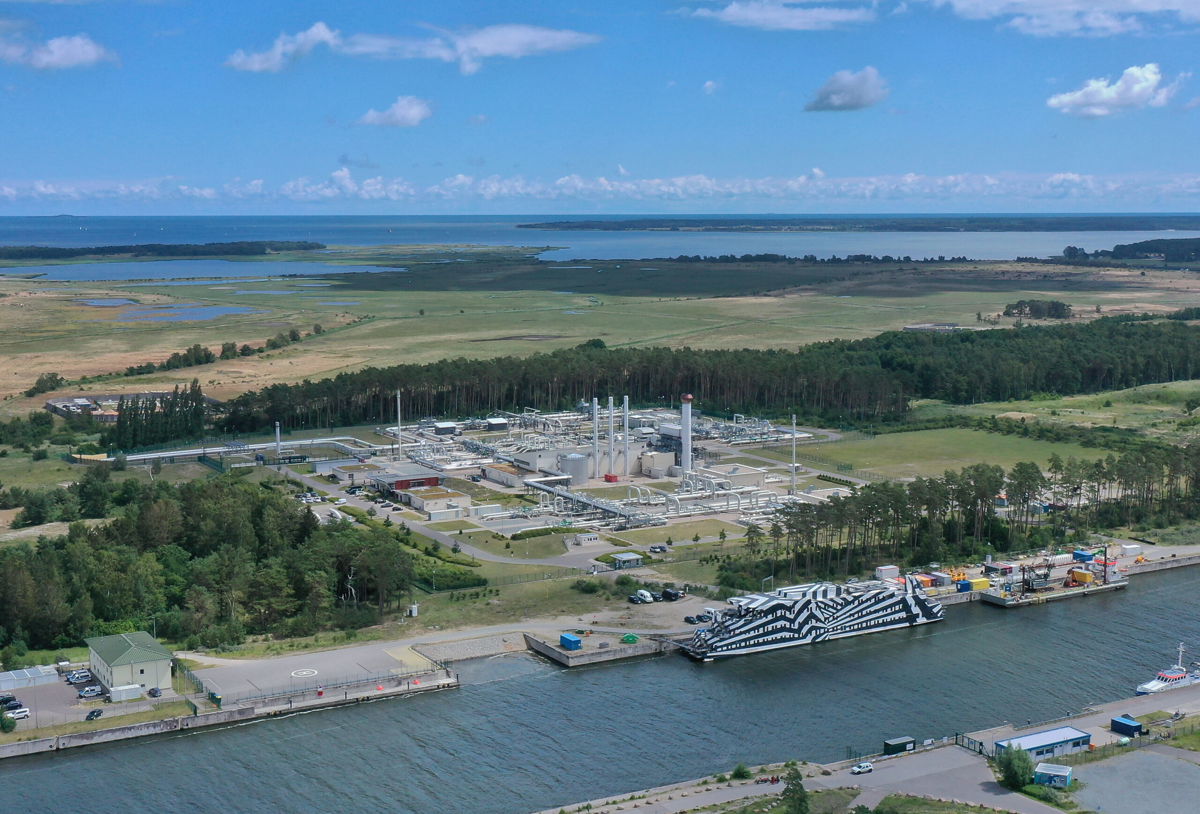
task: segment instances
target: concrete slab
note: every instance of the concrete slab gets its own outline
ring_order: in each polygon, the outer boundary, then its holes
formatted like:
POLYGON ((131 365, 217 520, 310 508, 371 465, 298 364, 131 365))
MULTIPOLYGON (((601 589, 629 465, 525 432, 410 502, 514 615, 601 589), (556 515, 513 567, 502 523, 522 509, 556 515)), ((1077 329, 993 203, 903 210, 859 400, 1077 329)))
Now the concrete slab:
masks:
POLYGON ((1200 799, 1200 766, 1160 753, 1154 745, 1121 756, 1076 767, 1075 776, 1084 786, 1073 796, 1082 807, 1103 814, 1158 814, 1169 811, 1194 810, 1194 802, 1200 799))

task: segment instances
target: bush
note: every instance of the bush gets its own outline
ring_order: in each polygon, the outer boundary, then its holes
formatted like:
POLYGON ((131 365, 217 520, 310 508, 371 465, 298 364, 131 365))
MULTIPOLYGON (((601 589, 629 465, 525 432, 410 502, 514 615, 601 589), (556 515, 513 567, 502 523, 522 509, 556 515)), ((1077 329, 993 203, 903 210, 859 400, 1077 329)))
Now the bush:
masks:
POLYGON ((603 586, 599 580, 580 579, 571 584, 571 588, 585 594, 595 594, 602 591, 603 586))
POLYGON ((1003 785, 1015 791, 1019 791, 1032 781, 1034 770, 1032 759, 1026 750, 1012 748, 1002 750, 995 760, 1000 771, 1003 785))
POLYGON ((731 773, 731 779, 744 780, 752 778, 752 773, 748 767, 743 763, 739 763, 731 773))
POLYGON ((48 457, 48 451, 44 447, 33 450, 32 455, 32 460, 37 461, 46 460, 48 457))
POLYGON ((528 529, 511 535, 510 539, 514 541, 555 534, 561 534, 572 533, 577 530, 572 527, 545 527, 541 528, 528 529))

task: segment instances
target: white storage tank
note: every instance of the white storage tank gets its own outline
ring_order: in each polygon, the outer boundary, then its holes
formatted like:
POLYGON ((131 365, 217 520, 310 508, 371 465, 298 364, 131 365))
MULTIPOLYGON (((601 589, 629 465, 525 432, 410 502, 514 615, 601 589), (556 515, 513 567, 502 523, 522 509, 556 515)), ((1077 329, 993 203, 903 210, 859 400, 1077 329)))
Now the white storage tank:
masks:
POLYGON ((579 486, 587 484, 589 473, 588 456, 578 453, 563 454, 558 457, 558 466, 559 470, 570 477, 570 486, 579 486))

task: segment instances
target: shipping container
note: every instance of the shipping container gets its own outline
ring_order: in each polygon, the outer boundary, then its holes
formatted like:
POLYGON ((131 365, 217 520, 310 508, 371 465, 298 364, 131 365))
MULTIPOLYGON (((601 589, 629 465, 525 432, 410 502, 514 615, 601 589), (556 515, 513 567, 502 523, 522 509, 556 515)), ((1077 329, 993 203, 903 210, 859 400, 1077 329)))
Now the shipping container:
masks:
POLYGON ((992 586, 989 579, 981 577, 970 579, 971 590, 985 590, 992 586))
POLYGON ((1052 566, 1059 566, 1071 564, 1076 561, 1073 555, 1069 554, 1057 554, 1049 557, 1048 560, 1052 566))
POLYGON ((971 580, 961 580, 956 583, 957 591, 960 592, 968 592, 973 590, 971 580))
POLYGON ((1121 556, 1136 556, 1141 554, 1142 550, 1141 546, 1136 544, 1121 544, 1121 556))
POLYGON ((935 582, 939 587, 952 585, 953 581, 952 577, 948 573, 942 572, 932 572, 931 575, 934 578, 935 582))
POLYGON ((1094 553, 1080 549, 1078 549, 1073 552, 1073 559, 1078 562, 1090 562, 1094 557, 1094 553))
POLYGON ((927 588, 931 587, 936 583, 932 576, 925 574, 918 574, 913 576, 923 587, 927 588))
POLYGON ((884 755, 893 755, 913 751, 915 748, 915 740, 911 737, 899 737, 884 741, 884 755))
POLYGON ((573 651, 582 649, 582 641, 578 636, 568 633, 564 633, 560 635, 560 645, 563 650, 573 651))
POLYGON ((876 567, 875 571, 875 578, 880 580, 887 579, 896 579, 899 577, 900 571, 899 567, 894 565, 884 565, 876 567))
POLYGON ((143 695, 143 689, 140 685, 134 684, 112 687, 109 692, 109 700, 113 702, 118 702, 132 700, 139 698, 143 695))
POLYGON ((1122 715, 1111 719, 1110 726, 1111 731, 1118 734, 1130 737, 1135 737, 1141 735, 1143 730, 1142 724, 1128 715, 1122 715))
POLYGON ((1016 566, 1012 563, 1006 562, 992 562, 984 565, 983 570, 985 574, 1011 574, 1016 570, 1016 566))
POLYGON ((603 476, 603 480, 608 483, 618 483, 619 479, 618 475, 614 474, 606 474, 603 476))
POLYGON ((1095 578, 1094 574, 1087 570, 1081 569, 1071 569, 1069 572, 1069 577, 1076 582, 1083 584, 1089 584, 1093 582, 1095 578))

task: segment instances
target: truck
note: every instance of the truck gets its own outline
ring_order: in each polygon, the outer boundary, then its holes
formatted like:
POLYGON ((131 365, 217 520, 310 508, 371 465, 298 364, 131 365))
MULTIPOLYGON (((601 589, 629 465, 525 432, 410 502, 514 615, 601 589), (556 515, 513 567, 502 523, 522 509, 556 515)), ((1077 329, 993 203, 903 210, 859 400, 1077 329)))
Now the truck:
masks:
POLYGON ((135 684, 118 686, 110 688, 108 698, 109 702, 119 702, 137 699, 141 697, 143 693, 143 688, 139 685, 135 684))

